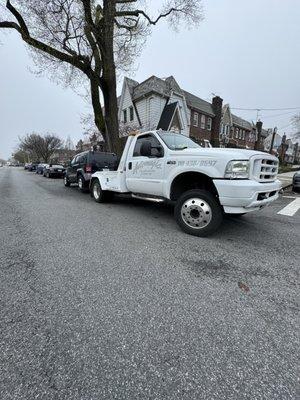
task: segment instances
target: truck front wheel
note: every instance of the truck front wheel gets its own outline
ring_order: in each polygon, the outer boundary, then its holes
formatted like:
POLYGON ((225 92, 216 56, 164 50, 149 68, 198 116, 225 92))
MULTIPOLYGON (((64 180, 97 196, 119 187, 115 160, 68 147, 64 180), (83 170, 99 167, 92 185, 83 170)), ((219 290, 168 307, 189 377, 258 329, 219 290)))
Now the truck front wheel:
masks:
POLYGON ((221 207, 214 196, 209 192, 205 190, 189 190, 181 195, 176 204, 175 209, 175 218, 178 224, 184 232, 196 236, 205 237, 215 232, 219 227, 223 219, 223 213, 221 207))

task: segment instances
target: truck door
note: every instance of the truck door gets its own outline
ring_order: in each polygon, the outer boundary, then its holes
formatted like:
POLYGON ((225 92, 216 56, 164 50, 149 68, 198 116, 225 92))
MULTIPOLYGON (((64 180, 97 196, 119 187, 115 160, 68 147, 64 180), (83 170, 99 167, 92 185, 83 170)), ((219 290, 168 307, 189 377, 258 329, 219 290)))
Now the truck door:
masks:
POLYGON ((129 190, 134 193, 149 194, 159 196, 163 196, 164 163, 164 150, 162 145, 156 137, 152 134, 146 134, 138 137, 133 143, 128 155, 126 170, 126 183, 129 190), (147 144, 148 149, 150 149, 148 156, 143 155, 143 143, 147 144))

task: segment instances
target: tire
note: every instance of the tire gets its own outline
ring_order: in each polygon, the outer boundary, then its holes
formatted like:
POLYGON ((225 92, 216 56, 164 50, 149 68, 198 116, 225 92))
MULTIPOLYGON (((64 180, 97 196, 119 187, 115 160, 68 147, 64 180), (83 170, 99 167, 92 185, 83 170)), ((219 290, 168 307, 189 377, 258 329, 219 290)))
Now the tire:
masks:
POLYGON ((70 187, 70 183, 67 176, 65 174, 64 179, 64 186, 66 187, 70 187))
POLYGON ((77 180, 79 189, 82 192, 86 192, 87 190, 87 185, 82 175, 79 175, 77 180))
POLYGON ((102 203, 111 201, 113 197, 113 192, 105 191, 102 190, 100 183, 98 179, 94 179, 91 185, 91 192, 92 196, 97 203, 102 203))
POLYGON ((209 191, 196 189, 194 190, 190 190, 182 194, 175 205, 174 215, 177 223, 183 231, 191 235, 202 237, 208 236, 217 231, 223 220, 223 212, 222 208, 213 195, 209 191))

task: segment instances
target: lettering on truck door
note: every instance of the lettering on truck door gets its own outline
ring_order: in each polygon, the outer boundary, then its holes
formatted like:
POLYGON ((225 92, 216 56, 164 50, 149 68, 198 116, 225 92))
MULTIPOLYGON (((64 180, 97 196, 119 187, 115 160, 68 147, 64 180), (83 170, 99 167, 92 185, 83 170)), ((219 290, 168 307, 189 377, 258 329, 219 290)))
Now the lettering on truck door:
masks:
POLYGON ((150 194, 160 196, 164 195, 163 194, 164 164, 165 161, 163 147, 157 138, 151 134, 147 134, 140 136, 133 142, 128 156, 126 170, 126 183, 129 190, 134 193, 150 194), (141 155, 141 147, 144 141, 151 142, 151 156, 147 157, 141 155))

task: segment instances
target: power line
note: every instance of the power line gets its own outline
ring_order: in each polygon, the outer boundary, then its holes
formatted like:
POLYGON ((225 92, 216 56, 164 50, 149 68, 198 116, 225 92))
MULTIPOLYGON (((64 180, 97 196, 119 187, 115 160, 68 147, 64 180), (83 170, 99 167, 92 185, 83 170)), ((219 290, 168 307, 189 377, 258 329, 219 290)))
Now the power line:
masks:
POLYGON ((300 110, 300 107, 284 108, 246 108, 230 107, 232 110, 236 110, 253 111, 279 111, 296 110, 300 110))
POLYGON ((293 123, 289 123, 289 124, 278 128, 278 130, 286 129, 287 128, 293 125, 293 123))
POLYGON ((284 113, 273 115, 269 115, 265 116, 263 115, 260 117, 264 119, 267 118, 274 118, 282 116, 285 116, 293 113, 293 111, 289 111, 291 112, 284 113))

